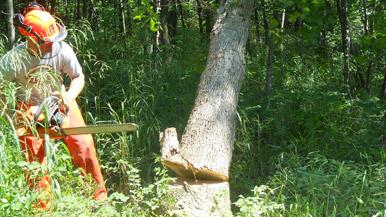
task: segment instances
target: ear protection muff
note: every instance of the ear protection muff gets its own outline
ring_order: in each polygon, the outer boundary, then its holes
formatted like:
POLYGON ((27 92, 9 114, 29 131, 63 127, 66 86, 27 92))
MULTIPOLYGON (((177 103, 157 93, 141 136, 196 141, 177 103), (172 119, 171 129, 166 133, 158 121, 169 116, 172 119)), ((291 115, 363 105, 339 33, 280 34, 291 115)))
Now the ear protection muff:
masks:
POLYGON ((13 19, 13 23, 16 28, 21 28, 25 30, 27 32, 32 34, 37 38, 38 42, 38 44, 44 44, 45 42, 45 41, 41 39, 39 35, 35 32, 31 26, 25 24, 24 21, 24 16, 22 14, 18 13, 16 14, 15 14, 13 19))
POLYGON ((46 43, 45 41, 41 39, 39 35, 34 31, 33 30, 32 26, 26 25, 24 21, 24 15, 33 10, 47 11, 46 10, 42 5, 41 5, 35 2, 31 2, 24 8, 23 13, 24 14, 18 13, 16 13, 13 18, 13 23, 16 28, 21 28, 25 30, 27 32, 32 34, 37 38, 38 42, 36 43, 40 44, 38 45, 46 43))

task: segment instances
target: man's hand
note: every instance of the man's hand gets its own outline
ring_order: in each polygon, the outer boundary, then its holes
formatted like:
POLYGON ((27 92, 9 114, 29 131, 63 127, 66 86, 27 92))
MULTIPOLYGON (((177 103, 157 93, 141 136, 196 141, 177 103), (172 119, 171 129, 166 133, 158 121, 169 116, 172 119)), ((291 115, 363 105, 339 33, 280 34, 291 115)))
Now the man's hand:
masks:
POLYGON ((62 100, 56 96, 50 96, 43 100, 41 104, 37 110, 34 115, 34 121, 38 121, 39 118, 44 109, 46 109, 46 117, 51 126, 56 126, 61 127, 63 124, 68 110, 67 108, 64 112, 62 108, 63 103, 61 102, 62 100))

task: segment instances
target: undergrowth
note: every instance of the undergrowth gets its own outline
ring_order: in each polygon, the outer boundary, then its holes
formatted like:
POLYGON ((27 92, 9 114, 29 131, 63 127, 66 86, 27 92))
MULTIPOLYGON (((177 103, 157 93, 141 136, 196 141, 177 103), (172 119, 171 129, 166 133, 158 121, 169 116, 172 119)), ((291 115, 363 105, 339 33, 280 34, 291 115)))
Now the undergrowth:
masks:
MULTIPOLYGON (((249 56, 246 76, 241 93, 237 116, 238 125, 230 178, 231 192, 236 216, 384 216, 384 156, 382 152, 385 128, 385 103, 371 94, 350 94, 339 90, 334 65, 311 58, 300 57, 288 50, 284 55, 289 61, 285 63, 277 62, 274 67, 277 78, 272 95, 268 98, 264 93, 264 73, 266 48, 261 47, 259 55, 249 56)), ((200 74, 204 69, 207 52, 207 39, 201 38, 191 30, 183 29, 173 40, 173 60, 169 65, 163 64, 161 51, 158 69, 151 67, 151 57, 141 45, 146 38, 134 30, 132 38, 119 45, 105 35, 93 34, 87 23, 81 22, 70 33, 68 40, 75 49, 87 78, 86 87, 79 99, 87 124, 135 122, 139 125, 139 130, 132 134, 99 134, 94 137, 98 154, 109 193, 109 199, 98 203, 92 200, 93 184, 92 178, 80 176, 80 171, 73 166, 65 145, 60 142, 52 142, 49 168, 55 197, 52 211, 48 215, 31 207, 37 198, 36 193, 30 190, 24 176, 23 170, 37 171, 46 169, 42 165, 25 163, 11 124, 8 120, 15 106, 15 85, 7 82, 0 82, 0 94, 4 99, 0 109, 0 216, 32 216, 36 215, 63 216, 167 216, 173 200, 170 196, 166 186, 171 179, 159 161, 158 132, 167 127, 175 126, 181 136, 193 103, 200 74)), ((0 56, 5 52, 5 39, 0 37, 0 56)))

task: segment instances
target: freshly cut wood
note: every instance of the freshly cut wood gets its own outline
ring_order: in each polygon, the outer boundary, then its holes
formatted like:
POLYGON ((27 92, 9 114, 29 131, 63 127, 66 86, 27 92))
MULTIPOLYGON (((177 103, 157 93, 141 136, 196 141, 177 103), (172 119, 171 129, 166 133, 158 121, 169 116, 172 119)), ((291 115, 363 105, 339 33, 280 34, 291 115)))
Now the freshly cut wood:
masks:
POLYGON ((175 128, 168 128, 160 133, 160 137, 161 153, 163 164, 177 174, 178 177, 182 177, 191 178, 196 180, 200 179, 201 180, 226 181, 228 181, 228 177, 220 173, 210 170, 207 168, 196 168, 191 164, 180 156, 179 153, 180 149, 180 145, 178 140, 177 133, 175 128))

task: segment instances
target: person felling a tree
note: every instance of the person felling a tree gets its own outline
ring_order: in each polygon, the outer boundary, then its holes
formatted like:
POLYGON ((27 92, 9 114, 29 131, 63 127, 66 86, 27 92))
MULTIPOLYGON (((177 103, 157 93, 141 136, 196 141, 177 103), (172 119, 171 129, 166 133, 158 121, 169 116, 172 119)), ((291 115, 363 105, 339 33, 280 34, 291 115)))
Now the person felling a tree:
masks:
MULTIPOLYGON (((28 123, 32 121, 42 121, 44 114, 42 113, 36 117, 36 113, 43 101, 48 97, 55 99, 60 108, 61 114, 64 114, 60 127, 81 127, 86 125, 76 100, 84 87, 85 79, 81 66, 73 50, 64 40, 67 35, 66 28, 58 23, 56 18, 51 15, 43 6, 33 2, 27 6, 22 14, 16 14, 14 18, 14 24, 27 41, 16 46, 0 59, 0 75, 4 80, 16 82, 18 86, 15 125, 21 148, 27 161, 32 162, 36 161, 45 164, 47 161, 44 144, 44 137, 34 134, 28 133, 28 123), (39 77, 38 73, 47 68, 53 75, 48 74, 39 77), (68 76, 70 81, 69 87, 64 87, 63 76, 68 76)), ((107 198, 107 192, 91 134, 83 134, 81 135, 69 135, 62 138, 70 153, 74 164, 84 170, 84 175, 90 174, 97 184, 93 199, 98 200, 107 198)), ((30 187, 40 193, 38 206, 43 208, 49 206, 51 199, 51 194, 49 176, 44 174, 34 180, 27 174, 30 187)))

